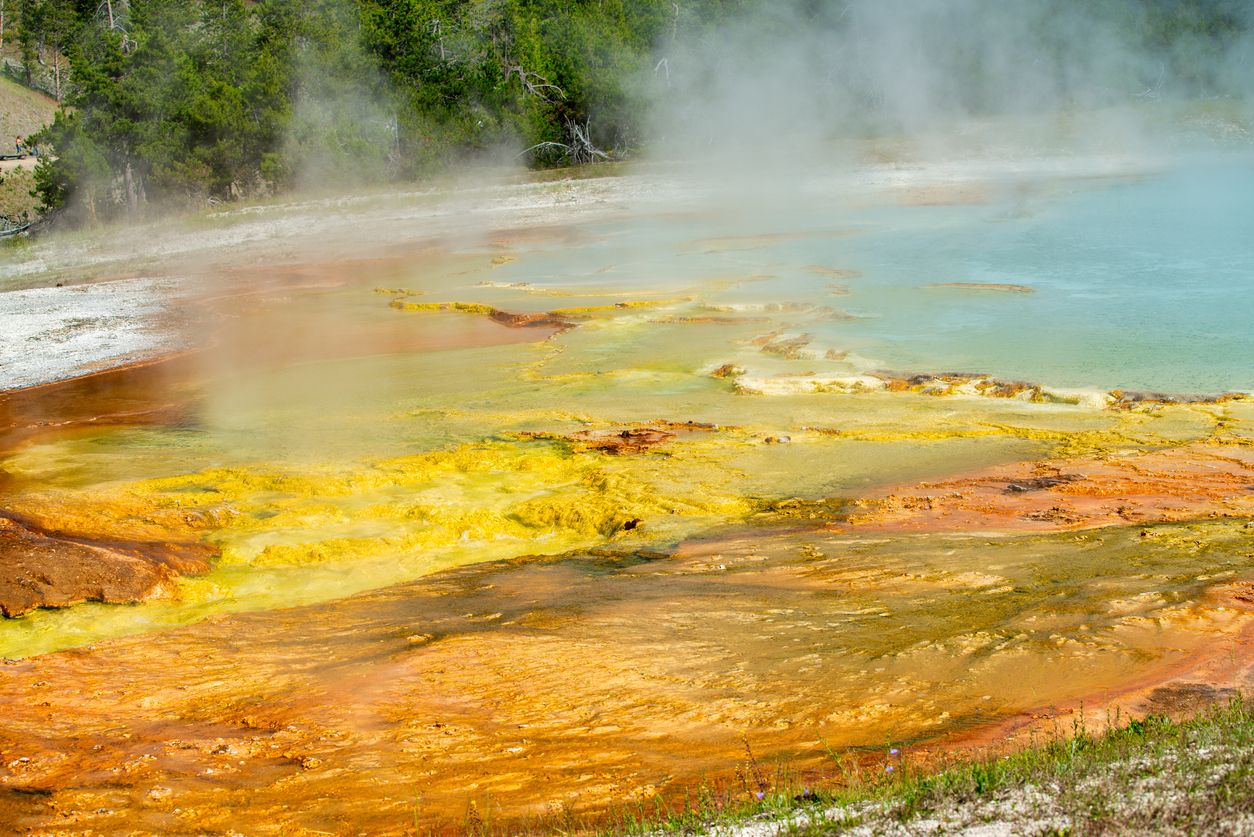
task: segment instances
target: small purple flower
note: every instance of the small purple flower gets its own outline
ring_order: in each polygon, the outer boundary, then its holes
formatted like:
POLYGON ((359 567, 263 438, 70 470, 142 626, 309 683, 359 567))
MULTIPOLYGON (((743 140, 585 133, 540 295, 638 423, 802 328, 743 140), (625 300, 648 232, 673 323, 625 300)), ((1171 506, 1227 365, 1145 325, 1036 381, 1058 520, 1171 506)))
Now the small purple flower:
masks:
POLYGON ((809 797, 811 794, 811 790, 807 788, 805 788, 802 792, 802 796, 805 797, 809 797))
POLYGON ((885 769, 886 772, 893 772, 894 768, 892 765, 887 765, 885 769))
POLYGON ((899 751, 900 752, 898 748, 891 748, 889 752, 891 754, 890 755, 894 756, 899 755, 899 751))
POLYGON ((755 793, 756 799, 760 800, 764 799, 765 795, 764 791, 759 791, 755 793))

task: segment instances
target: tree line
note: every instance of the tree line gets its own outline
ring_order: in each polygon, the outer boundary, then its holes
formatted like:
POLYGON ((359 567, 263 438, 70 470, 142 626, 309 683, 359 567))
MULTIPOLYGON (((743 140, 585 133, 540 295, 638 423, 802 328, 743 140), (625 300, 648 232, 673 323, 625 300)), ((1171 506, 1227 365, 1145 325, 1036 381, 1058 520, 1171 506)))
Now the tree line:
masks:
MULTIPOLYGON (((622 155, 644 143, 650 102, 665 88, 681 45, 698 41, 728 20, 772 3, 768 0, 306 0, 0 0, 0 49, 7 55, 6 72, 57 97, 62 105, 52 125, 32 139, 53 153, 36 168, 37 192, 46 210, 85 220, 141 210, 148 202, 226 200, 302 184, 415 177, 478 157, 507 154, 537 165, 586 162, 622 155)), ((1222 40, 1247 25, 1238 0, 1121 0, 1145 38, 1169 43, 1180 34, 1222 40)), ((788 0, 800 14, 836 21, 848 0, 788 0)))
POLYGON ((32 139, 54 154, 36 169, 37 190, 45 208, 89 220, 167 200, 227 199, 279 189, 297 183, 414 177, 470 158, 524 148, 527 161, 542 165, 603 159, 637 145, 656 46, 734 10, 733 0, 315 0, 0 0, 9 38, 19 43, 19 59, 7 72, 56 96, 62 105, 52 125, 32 139))

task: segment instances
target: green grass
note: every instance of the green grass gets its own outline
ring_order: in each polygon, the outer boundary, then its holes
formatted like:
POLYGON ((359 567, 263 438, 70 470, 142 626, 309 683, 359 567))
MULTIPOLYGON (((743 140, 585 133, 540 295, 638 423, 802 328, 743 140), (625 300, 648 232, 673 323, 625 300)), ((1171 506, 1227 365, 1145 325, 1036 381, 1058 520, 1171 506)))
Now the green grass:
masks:
MULTIPOLYGON (((852 788, 832 795, 829 805, 854 810, 874 802, 877 809, 868 818, 907 824, 920 818, 957 812, 960 825, 971 825, 987 819, 1006 822, 1015 833, 1112 834, 1159 833, 1221 834, 1243 814, 1254 812, 1254 706, 1238 697, 1182 723, 1158 715, 1122 723, 1114 717, 1100 733, 1075 727, 1039 745, 1005 756, 966 760, 937 769, 913 772, 906 763, 894 771, 896 778, 865 789, 852 788)), ((780 832, 797 835, 839 834, 839 826, 821 820, 780 832)))
POLYGON ((824 777, 801 777, 785 763, 765 765, 746 743, 744 760, 733 770, 734 780, 706 783, 679 796, 623 804, 607 813, 585 816, 560 807, 527 823, 493 817, 490 798, 468 806, 467 818, 449 831, 423 821, 420 804, 415 807, 414 833, 421 834, 647 835, 727 834, 742 826, 759 825, 762 833, 806 837, 840 834, 854 828, 865 833, 901 833, 928 826, 944 834, 979 825, 1001 825, 1007 833, 1049 835, 1164 834, 1254 834, 1254 705, 1238 697, 1182 722, 1157 715, 1125 722, 1113 716, 1099 732, 1076 726, 1056 730, 1045 740, 1010 755, 952 756, 946 762, 914 766, 909 750, 845 753, 828 750, 830 765, 824 777))
POLYGON ((39 200, 31 195, 34 184, 34 175, 29 169, 17 168, 0 173, 0 215, 18 220, 24 214, 33 219, 38 216, 39 200))
MULTIPOLYGON (((17 136, 27 137, 52 121, 57 105, 55 100, 37 91, 27 88, 0 74, 0 154, 12 154, 15 150, 14 141, 17 136)), ((34 185, 32 172, 28 169, 16 168, 0 172, 0 214, 15 219, 25 214, 32 218, 37 217, 39 201, 30 195, 34 185)))

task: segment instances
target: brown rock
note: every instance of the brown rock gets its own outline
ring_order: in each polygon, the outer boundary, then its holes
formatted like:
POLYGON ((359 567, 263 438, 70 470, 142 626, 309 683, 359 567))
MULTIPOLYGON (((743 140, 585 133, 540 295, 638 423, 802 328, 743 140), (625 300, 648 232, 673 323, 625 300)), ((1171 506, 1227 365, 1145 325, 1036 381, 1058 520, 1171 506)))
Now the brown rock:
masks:
POLYGON ((761 345, 761 352, 789 359, 800 359, 801 353, 814 339, 814 335, 806 333, 792 336, 780 336, 761 345))
POLYGON ((493 321, 511 328, 530 328, 549 327, 565 330, 573 327, 573 324, 554 315, 547 313, 535 313, 527 314, 502 311, 498 309, 491 312, 488 316, 493 321))
POLYGON ((1084 516, 1064 506, 1056 505, 1046 509, 1032 511, 1021 515, 1022 519, 1029 521, 1068 525, 1084 522, 1084 516))
POLYGON ((674 439, 676 434, 665 429, 650 427, 641 427, 618 430, 592 430, 573 433, 569 438, 587 449, 616 454, 643 452, 674 439))
POLYGON ((583 430, 568 434, 561 434, 531 431, 515 434, 521 438, 558 440, 571 443, 585 450, 593 450, 611 454, 630 454, 647 452, 653 448, 671 441, 682 435, 703 432, 711 432, 719 429, 716 425, 692 421, 682 422, 661 420, 627 427, 583 430))
POLYGON ((1221 404, 1247 400, 1249 396, 1243 393, 1231 392, 1219 394, 1185 393, 1166 393, 1139 391, 1125 391, 1116 389, 1109 393, 1116 400, 1112 407, 1117 410, 1142 405, 1210 404, 1221 404))
POLYGON ((1083 475, 1077 474, 1061 474, 1037 477, 1009 482, 1004 490, 1006 494, 1022 493, 1046 490, 1084 479, 1083 475))
POLYGON ((139 542, 96 542, 50 532, 11 518, 0 516, 0 613, 7 617, 16 617, 40 607, 64 607, 86 601, 116 603, 140 601, 169 593, 177 576, 202 573, 209 569, 214 552, 208 547, 195 544, 163 544, 139 542))

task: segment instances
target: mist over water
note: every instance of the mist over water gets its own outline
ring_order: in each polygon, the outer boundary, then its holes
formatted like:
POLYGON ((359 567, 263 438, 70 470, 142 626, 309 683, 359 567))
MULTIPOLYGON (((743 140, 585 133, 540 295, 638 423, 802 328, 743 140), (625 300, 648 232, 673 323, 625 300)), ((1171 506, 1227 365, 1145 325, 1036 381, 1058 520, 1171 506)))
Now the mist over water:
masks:
POLYGON ((850 141, 873 139, 907 144, 910 155, 942 156, 1073 151, 1137 152, 1189 143, 1187 132, 1161 113, 1167 106, 1198 99, 1224 103, 1227 118, 1249 118, 1248 97, 1254 87, 1249 61, 1254 52, 1253 13, 1247 3, 1206 3, 1231 30, 1219 33, 1196 26, 1194 4, 1039 0, 850 0, 830 3, 789 2, 764 4, 701 38, 671 46, 662 65, 654 133, 659 153, 707 163, 771 168, 808 166, 867 154, 850 141))
POLYGON ((1079 389, 1128 389, 1181 393, 1254 388, 1246 360, 1254 349, 1240 314, 1254 294, 1251 185, 1254 174, 1254 7, 1241 2, 1145 2, 848 0, 762 4, 697 37, 661 44, 650 154, 733 234, 792 235, 800 231, 842 230, 843 236, 771 243, 763 252, 726 254, 726 268, 786 274, 781 283, 743 290, 744 302, 823 299, 822 284, 797 269, 824 263, 858 274, 837 304, 854 317, 797 329, 856 359, 864 370, 976 372, 1079 389), (1024 285, 1025 295, 964 293, 931 285, 1024 285), (888 204, 868 192, 886 188, 898 196, 888 204))

